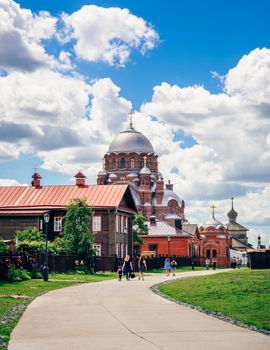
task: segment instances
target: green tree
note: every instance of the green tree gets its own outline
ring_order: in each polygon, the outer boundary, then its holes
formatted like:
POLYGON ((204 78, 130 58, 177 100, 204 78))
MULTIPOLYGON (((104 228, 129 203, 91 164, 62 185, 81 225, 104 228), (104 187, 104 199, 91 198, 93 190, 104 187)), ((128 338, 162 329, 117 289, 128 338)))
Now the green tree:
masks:
POLYGON ((0 240, 0 254, 5 254, 9 252, 10 251, 10 247, 6 245, 4 241, 1 239, 0 240))
MULTIPOLYGON (((21 252, 34 253, 45 253, 45 237, 43 233, 38 230, 34 227, 33 228, 29 228, 21 231, 17 231, 16 236, 16 242, 17 240, 16 246, 17 250, 21 252)), ((48 252, 51 254, 55 254, 56 252, 52 243, 48 241, 48 252)))
POLYGON ((70 204, 67 208, 65 219, 63 239, 64 239, 67 254, 73 255, 80 259, 84 259, 94 254, 93 247, 92 247, 94 238, 93 233, 90 232, 89 228, 89 224, 91 219, 93 215, 93 210, 87 206, 86 200, 82 199, 73 199, 70 204))
POLYGON ((143 234, 148 234, 149 229, 145 223, 145 219, 143 214, 142 212, 138 212, 135 216, 133 222, 133 241, 138 243, 143 244, 143 239, 139 236, 143 234))

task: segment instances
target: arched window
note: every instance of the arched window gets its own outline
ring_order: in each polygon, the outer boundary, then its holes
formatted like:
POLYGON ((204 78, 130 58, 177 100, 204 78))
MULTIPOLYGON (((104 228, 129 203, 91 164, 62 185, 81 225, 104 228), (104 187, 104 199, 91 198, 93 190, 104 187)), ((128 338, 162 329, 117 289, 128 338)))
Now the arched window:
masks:
POLYGON ((113 158, 112 163, 112 168, 115 169, 116 169, 116 160, 117 159, 113 158))
POLYGON ((126 163, 125 158, 121 158, 121 162, 120 165, 121 169, 127 168, 126 167, 126 163))
POLYGON ((130 162, 130 166, 132 170, 133 169, 135 168, 135 161, 133 157, 130 162))
POLYGON ((217 256, 217 252, 214 248, 213 253, 213 258, 216 258, 217 256))
POLYGON ((140 163, 140 167, 143 168, 144 166, 144 160, 145 159, 141 158, 140 163))
POLYGON ((210 259, 210 249, 207 249, 207 258, 210 259))
POLYGON ((176 211, 177 204, 174 200, 170 200, 172 201, 169 201, 168 206, 168 211, 170 214, 174 214, 176 211))

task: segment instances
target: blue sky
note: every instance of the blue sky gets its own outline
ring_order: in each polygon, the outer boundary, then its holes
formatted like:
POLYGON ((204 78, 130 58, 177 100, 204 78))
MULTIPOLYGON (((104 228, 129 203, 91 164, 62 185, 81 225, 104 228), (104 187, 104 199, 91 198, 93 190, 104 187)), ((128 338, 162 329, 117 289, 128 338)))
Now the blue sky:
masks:
POLYGON ((189 204, 189 218, 199 223, 208 219, 210 202, 216 202, 221 220, 226 221, 226 213, 230 208, 228 197, 235 196, 242 222, 259 229, 268 240, 270 217, 264 211, 270 204, 269 170, 270 148, 269 112, 270 36, 270 2, 266 0, 254 1, 175 0, 166 2, 162 0, 104 1, 22 1, 0 0, 0 9, 3 9, 0 28, 0 90, 2 98, 0 107, 0 164, 0 184, 29 183, 34 167, 38 165, 44 184, 61 184, 72 183, 72 177, 76 170, 84 170, 93 184, 96 173, 101 166, 101 159, 113 137, 127 125, 127 112, 131 106, 135 111, 134 125, 149 137, 160 156, 160 167, 166 178, 174 181, 177 191, 189 204), (254 205, 258 207, 258 216, 254 216, 254 205), (111 39, 103 42, 98 41, 105 36, 111 39), (15 34, 18 42, 10 44, 15 34), (110 38, 110 31, 117 34, 110 38))

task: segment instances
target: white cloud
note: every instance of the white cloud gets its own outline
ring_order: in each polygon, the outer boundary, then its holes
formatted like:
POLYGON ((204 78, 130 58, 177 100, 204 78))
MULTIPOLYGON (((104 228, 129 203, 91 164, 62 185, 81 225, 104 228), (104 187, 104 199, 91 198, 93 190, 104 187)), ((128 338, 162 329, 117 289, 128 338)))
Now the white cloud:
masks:
POLYGON ((48 12, 42 11, 37 15, 26 9, 22 9, 19 4, 11 0, 0 0, 0 68, 9 71, 15 70, 32 71, 42 66, 55 64, 53 57, 47 55, 44 48, 41 43, 41 40, 51 38, 56 32, 56 18, 52 17, 48 12))
POLYGON ((151 49, 156 45, 159 38, 157 32, 142 19, 130 13, 129 9, 121 9, 116 7, 104 8, 93 5, 88 5, 75 12, 70 15, 66 14, 62 16, 65 26, 60 38, 63 42, 73 39, 77 40, 74 48, 76 55, 81 59, 94 62, 102 61, 111 65, 117 65, 124 66, 130 55, 131 49, 139 49, 142 54, 151 49))
POLYGON ((25 185, 20 183, 17 180, 13 179, 0 179, 0 186, 20 186, 25 185))

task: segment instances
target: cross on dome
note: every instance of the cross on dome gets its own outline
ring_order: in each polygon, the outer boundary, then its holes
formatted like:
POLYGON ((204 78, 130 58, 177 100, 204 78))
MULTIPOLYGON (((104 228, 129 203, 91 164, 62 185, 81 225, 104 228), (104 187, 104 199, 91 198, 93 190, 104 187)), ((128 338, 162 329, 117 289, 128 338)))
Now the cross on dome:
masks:
POLYGON ((214 203, 211 207, 212 209, 212 215, 214 219, 215 217, 215 209, 216 207, 214 203))
POLYGON ((133 112, 135 111, 130 110, 130 112, 128 114, 130 118, 130 129, 133 129, 133 122, 132 118, 135 113, 133 112))

